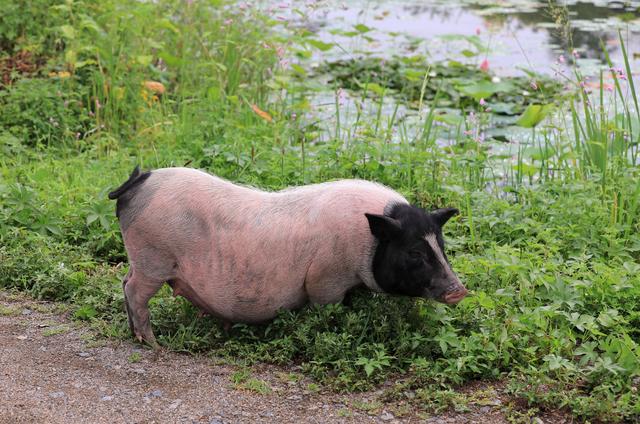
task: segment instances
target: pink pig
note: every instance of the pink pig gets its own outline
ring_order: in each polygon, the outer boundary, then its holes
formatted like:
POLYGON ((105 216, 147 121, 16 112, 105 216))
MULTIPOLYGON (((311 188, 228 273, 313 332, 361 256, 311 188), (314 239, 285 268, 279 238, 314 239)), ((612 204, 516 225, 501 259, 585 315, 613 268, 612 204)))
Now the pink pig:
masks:
POLYGON ((117 214, 131 267, 122 283, 130 328, 137 338, 157 347, 149 319, 148 301, 166 281, 177 295, 183 296, 203 311, 229 322, 255 323, 272 319, 280 309, 296 309, 308 302, 319 304, 340 302, 350 289, 363 284, 372 291, 431 298, 450 304, 464 299, 467 291, 451 268, 444 252, 442 226, 458 210, 443 209, 427 212, 410 204, 400 194, 379 184, 360 180, 343 180, 271 192, 240 186, 198 170, 186 168, 166 168, 143 173, 136 167, 128 180, 108 196, 117 200, 117 214))

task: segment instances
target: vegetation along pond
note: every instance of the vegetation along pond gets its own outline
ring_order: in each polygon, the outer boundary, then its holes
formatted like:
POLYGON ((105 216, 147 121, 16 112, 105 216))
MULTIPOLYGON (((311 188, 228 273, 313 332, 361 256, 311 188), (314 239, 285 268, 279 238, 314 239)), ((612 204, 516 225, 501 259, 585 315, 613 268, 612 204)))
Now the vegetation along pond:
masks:
POLYGON ((640 92, 640 1, 568 2, 516 0, 353 1, 103 0, 36 0, 3 4, 0 20, 0 288, 65 302, 73 319, 94 327, 101 337, 131 341, 121 283, 129 267, 109 193, 125 180, 137 164, 144 170, 183 165, 204 170, 235 182, 270 190, 347 178, 367 179, 390 186, 424 209, 455 207, 461 212, 444 226, 447 258, 470 294, 456 305, 356 291, 343 303, 280 312, 274 320, 260 325, 237 324, 229 328, 163 287, 150 303, 152 326, 160 346, 174 351, 203 354, 239 368, 232 386, 273 397, 269 383, 255 378, 252 366, 273 363, 295 384, 310 381, 308 392, 369 392, 372 402, 345 406, 376 417, 384 409, 398 418, 483 410, 512 423, 545 421, 636 422, 640 419, 640 92))

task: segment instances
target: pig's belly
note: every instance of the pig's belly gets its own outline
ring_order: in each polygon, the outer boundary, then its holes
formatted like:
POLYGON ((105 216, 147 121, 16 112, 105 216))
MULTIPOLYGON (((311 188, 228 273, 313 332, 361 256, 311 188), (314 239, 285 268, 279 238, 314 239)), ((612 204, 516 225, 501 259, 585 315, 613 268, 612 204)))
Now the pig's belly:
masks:
POLYGON ((232 308, 232 313, 226 319, 232 322, 253 323, 261 323, 275 318, 280 310, 291 310, 301 308, 307 301, 307 297, 305 293, 301 293, 295 296, 291 295, 286 303, 281 301, 279 302, 269 302, 259 299, 252 301, 243 300, 235 302, 232 308))
POLYGON ((279 310, 288 309, 286 310, 298 309, 308 302, 308 298, 303 283, 296 284, 297 288, 292 288, 283 293, 283 290, 274 291, 274 293, 266 293, 262 290, 243 289, 239 293, 233 290, 218 288, 198 289, 180 279, 176 279, 168 283, 173 287, 175 297, 181 295, 203 312, 230 322, 253 323, 259 323, 273 319, 277 314, 279 310))

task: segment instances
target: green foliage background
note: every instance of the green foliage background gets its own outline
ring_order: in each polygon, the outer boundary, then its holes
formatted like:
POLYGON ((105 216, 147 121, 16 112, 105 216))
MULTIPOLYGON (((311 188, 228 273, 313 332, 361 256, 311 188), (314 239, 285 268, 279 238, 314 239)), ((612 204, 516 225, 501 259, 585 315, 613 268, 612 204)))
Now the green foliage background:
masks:
MULTIPOLYGON (((192 306, 163 289, 152 301, 153 326, 161 344, 177 351, 208 352, 241 363, 301 364, 307 373, 336 390, 365 390, 388 379, 396 382, 386 395, 395 400, 411 390, 420 394, 412 400, 418 407, 433 408, 427 398, 473 380, 506 381, 509 394, 539 408, 566 408, 580 418, 620 421, 640 418, 640 307, 638 207, 640 187, 635 159, 639 124, 629 98, 621 109, 605 114, 578 93, 547 98, 547 103, 572 112, 573 126, 544 132, 533 121, 524 126, 543 134, 544 144, 519 152, 517 161, 503 177, 496 177, 493 153, 458 130, 451 146, 437 145, 433 113, 425 116, 415 136, 390 143, 393 116, 363 111, 356 123, 340 123, 340 108, 330 120, 337 125, 327 131, 301 119, 309 110, 309 95, 301 78, 304 60, 291 71, 283 70, 278 46, 288 46, 301 59, 327 47, 304 32, 281 32, 277 21, 255 10, 243 10, 223 1, 188 2, 167 0, 153 2, 40 0, 4 8, 0 18, 0 51, 5 59, 27 50, 38 69, 28 74, 11 71, 11 82, 0 87, 0 287, 23 290, 36 297, 71 302, 77 319, 89 320, 107 336, 129 339, 121 287, 127 261, 107 191, 123 182, 136 164, 151 168, 188 164, 238 182, 273 189, 340 178, 366 178, 392 186, 421 207, 457 206, 463 214, 445 228, 453 267, 473 294, 453 308, 425 301, 356 292, 347 303, 282 312, 273 322, 260 326, 235 325, 228 334, 211 318, 200 319, 192 306), (145 81, 161 82, 166 90, 162 95, 145 88, 145 81), (253 111, 252 104, 269 113, 270 121, 253 111)), ((403 92, 401 77, 369 81, 367 97, 382 98, 388 88, 403 92)), ((478 107, 468 83, 442 95, 462 108, 478 107)), ((407 102, 416 101, 417 84, 411 81, 407 102)), ((342 63, 338 79, 350 80, 342 63)), ((510 94, 494 91, 501 102, 510 94)), ((343 87, 358 89, 352 81, 343 87)))

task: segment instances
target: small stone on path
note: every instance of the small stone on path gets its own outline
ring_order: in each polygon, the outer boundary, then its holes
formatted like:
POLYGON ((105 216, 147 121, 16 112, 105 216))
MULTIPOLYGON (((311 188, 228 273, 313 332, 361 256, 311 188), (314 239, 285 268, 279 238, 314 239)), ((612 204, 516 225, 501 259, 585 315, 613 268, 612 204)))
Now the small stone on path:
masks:
POLYGON ((154 390, 147 395, 149 397, 153 397, 158 398, 162 396, 163 394, 161 390, 156 390, 158 389, 154 390))
POLYGON ((182 401, 181 399, 177 399, 171 403, 168 407, 168 409, 173 410, 177 409, 180 405, 181 405, 182 401))
POLYGON ((386 411, 381 414, 380 419, 383 421, 390 421, 394 419, 395 418, 394 415, 386 411))

